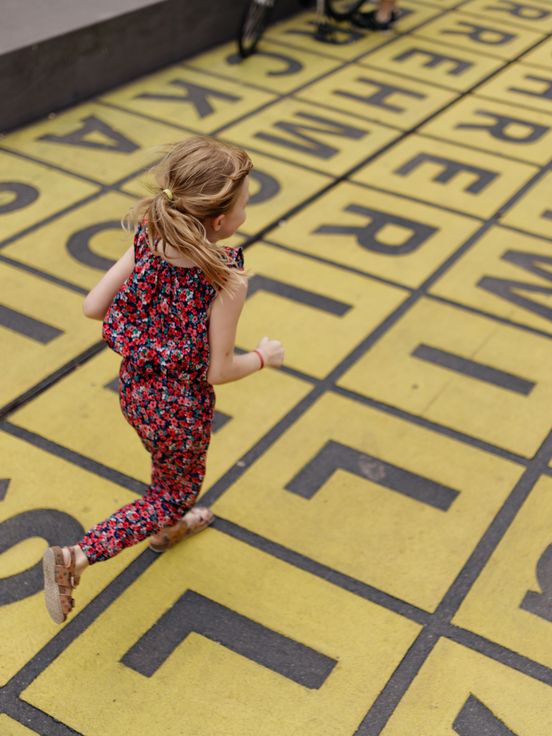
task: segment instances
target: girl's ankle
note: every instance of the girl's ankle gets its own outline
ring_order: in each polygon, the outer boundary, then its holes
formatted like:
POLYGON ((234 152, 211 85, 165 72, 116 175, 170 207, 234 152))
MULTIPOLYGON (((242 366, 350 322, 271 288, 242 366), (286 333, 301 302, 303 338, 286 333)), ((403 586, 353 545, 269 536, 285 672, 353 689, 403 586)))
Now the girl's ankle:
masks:
MULTIPOLYGON (((75 554, 75 572, 79 577, 88 565, 88 559, 82 550, 79 546, 73 546, 72 548, 75 554)), ((64 562, 67 567, 69 567, 71 563, 71 556, 70 547, 65 547, 62 549, 64 558, 64 562)))

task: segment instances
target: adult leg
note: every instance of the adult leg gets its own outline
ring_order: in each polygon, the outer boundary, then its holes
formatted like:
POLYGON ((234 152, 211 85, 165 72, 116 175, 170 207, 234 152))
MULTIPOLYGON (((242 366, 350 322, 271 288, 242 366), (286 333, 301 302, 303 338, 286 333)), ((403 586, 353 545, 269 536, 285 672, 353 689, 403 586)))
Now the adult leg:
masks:
POLYGON ((387 30, 392 27, 395 22, 399 17, 399 13, 396 0, 379 0, 376 9, 367 12, 359 11, 353 15, 353 22, 358 26, 372 30, 387 30))
POLYGON ((378 23, 382 24, 386 24, 390 22, 394 13, 396 10, 397 3, 396 0, 379 0, 378 5, 376 9, 375 18, 378 23))

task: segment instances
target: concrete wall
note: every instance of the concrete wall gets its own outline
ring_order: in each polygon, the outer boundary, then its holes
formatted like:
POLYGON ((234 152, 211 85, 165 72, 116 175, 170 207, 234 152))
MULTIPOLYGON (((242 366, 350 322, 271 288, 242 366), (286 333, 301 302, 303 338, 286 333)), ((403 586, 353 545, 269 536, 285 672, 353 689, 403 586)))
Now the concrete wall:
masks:
MULTIPOLYGON (((83 100, 132 79, 195 54, 212 46, 235 38, 238 24, 247 0, 164 0, 156 2, 145 0, 92 0, 84 7, 81 0, 55 0, 51 2, 24 0, 7 0, 8 8, 3 12, 8 19, 2 26, 0 35, 0 132, 12 129, 83 100)), ((297 0, 277 0, 273 19, 284 17, 300 9, 297 0)))

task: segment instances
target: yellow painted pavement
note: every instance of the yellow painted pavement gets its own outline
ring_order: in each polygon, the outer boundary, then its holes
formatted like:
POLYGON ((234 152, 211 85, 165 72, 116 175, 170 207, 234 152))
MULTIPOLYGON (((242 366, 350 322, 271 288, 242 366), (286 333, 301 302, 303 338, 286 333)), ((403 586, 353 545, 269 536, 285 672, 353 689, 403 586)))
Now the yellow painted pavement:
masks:
POLYGON ((308 11, 268 28, 257 55, 239 63, 234 43, 214 48, 0 138, 0 329, 2 361, 0 443, 0 679, 6 712, 0 714, 0 736, 96 735, 185 733, 190 736, 418 736, 548 736, 552 731, 552 549, 550 536, 552 445, 549 436, 552 387, 551 3, 547 0, 403 0, 404 16, 391 32, 378 34, 340 26, 334 45, 314 40, 315 15, 308 11), (250 290, 236 339, 239 350, 251 350, 264 334, 284 340, 287 367, 217 388, 217 409, 203 494, 217 516, 214 527, 159 557, 140 545, 88 571, 76 593, 76 614, 60 629, 45 615, 39 561, 48 544, 76 542, 84 530, 136 497, 149 481, 149 456, 118 410, 118 357, 101 344, 100 325, 81 316, 83 297, 132 241, 119 224, 136 198, 146 194, 164 145, 198 133, 214 135, 247 148, 254 160, 248 220, 228 244, 244 245, 250 290))

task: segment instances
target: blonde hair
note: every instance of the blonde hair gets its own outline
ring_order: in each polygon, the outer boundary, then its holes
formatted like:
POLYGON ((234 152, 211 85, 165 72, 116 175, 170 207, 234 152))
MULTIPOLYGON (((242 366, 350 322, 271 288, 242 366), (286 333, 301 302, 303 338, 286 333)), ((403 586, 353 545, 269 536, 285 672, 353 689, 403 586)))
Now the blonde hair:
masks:
POLYGON ((162 160, 153 170, 158 187, 151 188, 152 196, 143 198, 132 208, 127 217, 127 221, 134 226, 145 220, 150 246, 155 252, 155 244, 160 240, 162 253, 166 258, 166 247, 170 246, 199 267, 217 292, 224 291, 232 292, 244 275, 229 266, 226 251, 208 240, 204 223, 207 218, 229 213, 238 199, 242 184, 252 167, 251 160, 245 151, 209 137, 195 136, 168 147, 162 160))

